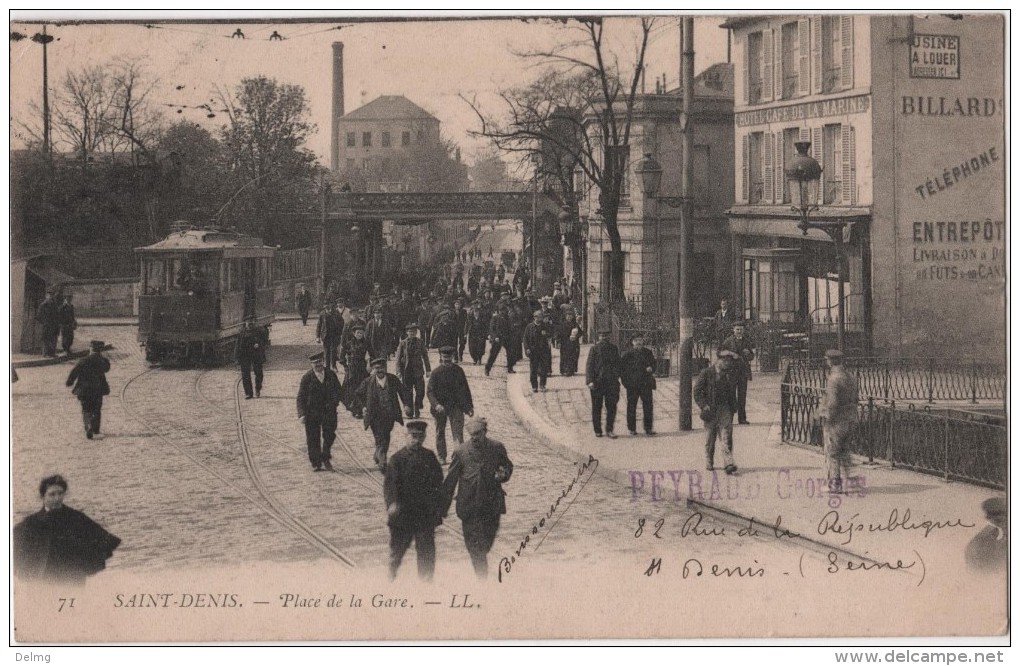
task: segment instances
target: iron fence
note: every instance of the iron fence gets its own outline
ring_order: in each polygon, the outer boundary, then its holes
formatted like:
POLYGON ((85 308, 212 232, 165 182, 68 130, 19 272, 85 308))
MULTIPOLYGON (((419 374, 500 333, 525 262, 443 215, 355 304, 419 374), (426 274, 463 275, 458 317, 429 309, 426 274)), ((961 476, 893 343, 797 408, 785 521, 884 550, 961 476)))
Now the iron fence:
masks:
MULTIPOLYGON (((927 359, 896 359, 847 357, 844 362, 857 378, 859 395, 863 399, 872 398, 886 402, 897 400, 934 402, 939 401, 969 401, 976 404, 979 400, 1003 401, 1006 393, 1004 368, 999 364, 976 361, 948 361, 931 358, 927 359)), ((826 375, 824 360, 802 359, 793 361, 787 367, 783 384, 822 389, 825 385, 826 375)))
MULTIPOLYGON (((948 408, 934 409, 928 404, 919 409, 913 404, 881 403, 872 398, 859 404, 858 421, 851 434, 849 442, 852 452, 871 461, 884 460, 893 466, 939 476, 947 480, 958 480, 1001 489, 1006 487, 1008 430, 1004 416, 948 408)), ((823 425, 815 416, 823 389, 784 382, 781 387, 781 428, 783 442, 804 444, 821 448, 823 444, 823 425)))

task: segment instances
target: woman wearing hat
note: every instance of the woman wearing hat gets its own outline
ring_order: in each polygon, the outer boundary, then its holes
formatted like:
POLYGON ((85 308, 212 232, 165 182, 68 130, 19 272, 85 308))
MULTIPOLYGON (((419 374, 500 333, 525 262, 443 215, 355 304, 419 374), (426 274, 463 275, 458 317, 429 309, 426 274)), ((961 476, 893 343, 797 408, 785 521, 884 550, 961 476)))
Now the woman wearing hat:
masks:
POLYGON ((103 438, 100 433, 103 396, 110 394, 110 388, 105 375, 110 369, 110 361, 101 355, 105 343, 94 339, 90 344, 90 354, 77 362, 67 379, 66 386, 73 387, 72 393, 80 400, 86 438, 103 438))
POLYGON ((370 355, 365 335, 364 325, 357 324, 352 327, 352 336, 347 342, 342 352, 342 358, 346 370, 341 392, 343 404, 355 418, 362 418, 363 404, 357 394, 358 389, 363 381, 369 375, 368 364, 370 355))

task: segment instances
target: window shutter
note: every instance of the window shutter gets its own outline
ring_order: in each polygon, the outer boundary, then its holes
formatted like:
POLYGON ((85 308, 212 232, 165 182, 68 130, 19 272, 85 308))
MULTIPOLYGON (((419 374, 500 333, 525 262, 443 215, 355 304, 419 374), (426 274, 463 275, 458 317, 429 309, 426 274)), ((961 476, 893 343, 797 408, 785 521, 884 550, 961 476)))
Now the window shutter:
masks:
POLYGON ((853 16, 840 16, 840 23, 841 55, 841 78, 840 85, 843 90, 852 89, 854 84, 853 71, 853 16))
POLYGON ((770 101, 773 99, 774 79, 774 31, 770 30, 766 30, 762 32, 762 49, 763 53, 761 69, 762 95, 762 101, 770 101))
POLYGON ((775 199, 777 203, 784 203, 785 178, 785 152, 786 148, 785 141, 785 131, 776 132, 774 165, 775 171, 775 199))
POLYGON ((750 88, 749 84, 750 82, 749 68, 750 58, 750 40, 749 35, 745 35, 742 41, 744 54, 742 72, 742 76, 743 102, 745 105, 750 103, 750 98, 749 94, 750 88))
POLYGON ((822 60, 822 29, 820 17, 811 17, 810 22, 811 26, 810 30, 811 34, 811 92, 817 94, 822 92, 823 75, 822 60))
MULTIPOLYGON (((823 130, 820 126, 810 130, 812 144, 811 147, 811 156, 822 165, 824 169, 829 166, 824 164, 823 159, 823 130)), ((823 170, 817 188, 817 203, 822 205, 824 198, 824 184, 827 176, 827 172, 823 170)))
POLYGON ((810 129, 806 127, 801 127, 800 132, 799 141, 804 142, 811 141, 811 136, 810 129))
POLYGON ((764 202, 773 203, 775 194, 774 187, 774 149, 775 137, 774 133, 769 132, 764 134, 763 141, 763 194, 764 202))
POLYGON ((783 99, 783 61, 782 38, 782 28, 773 31, 774 43, 773 51, 774 57, 774 93, 775 99, 783 99))
POLYGON ((798 39, 797 56, 796 60, 798 68, 798 94, 805 95, 810 92, 810 68, 809 64, 810 50, 810 23, 808 19, 800 19, 798 22, 798 39))
POLYGON ((741 201, 745 203, 749 201, 749 136, 746 134, 742 136, 742 155, 741 166, 742 170, 741 185, 741 201))
POLYGON ((842 191, 843 203, 849 205, 855 204, 857 196, 856 175, 855 138, 854 128, 849 125, 842 125, 841 129, 842 155, 842 191))

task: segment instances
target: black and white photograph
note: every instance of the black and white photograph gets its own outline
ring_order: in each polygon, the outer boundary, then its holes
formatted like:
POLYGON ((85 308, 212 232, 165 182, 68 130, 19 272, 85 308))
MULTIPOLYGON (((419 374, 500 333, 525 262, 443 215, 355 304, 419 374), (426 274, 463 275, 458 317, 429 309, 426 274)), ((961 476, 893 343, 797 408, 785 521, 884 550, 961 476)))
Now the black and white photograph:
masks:
POLYGON ((12 646, 146 644, 581 641, 780 641, 826 645, 874 640, 1009 645, 1008 224, 1009 12, 648 12, 456 12, 11 12, 10 23, 10 509, 12 646))

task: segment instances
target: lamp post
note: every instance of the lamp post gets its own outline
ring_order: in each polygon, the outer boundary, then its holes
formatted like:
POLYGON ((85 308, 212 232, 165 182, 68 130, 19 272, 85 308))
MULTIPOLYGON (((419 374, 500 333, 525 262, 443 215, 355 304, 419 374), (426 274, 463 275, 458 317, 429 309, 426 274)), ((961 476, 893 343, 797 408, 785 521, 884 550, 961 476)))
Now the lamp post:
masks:
MULTIPOLYGON (((681 430, 692 430, 692 366, 693 346, 692 305, 689 290, 689 272, 692 254, 690 240, 690 216, 684 215, 681 219, 680 232, 678 296, 680 352, 678 362, 679 400, 679 426, 681 430)), ((635 167, 642 193, 651 200, 674 208, 689 210, 690 197, 657 197, 663 173, 662 166, 651 153, 645 153, 644 157, 635 167)), ((656 225, 658 225, 658 213, 656 209, 656 225)))
POLYGON ((843 219, 828 221, 811 221, 808 216, 819 209, 818 205, 809 202, 817 200, 817 188, 820 184, 822 168, 817 161, 808 154, 812 142, 801 141, 794 144, 798 152, 784 172, 787 180, 797 184, 800 206, 792 206, 792 211, 800 216, 799 227, 806 236, 809 230, 816 229, 825 233, 833 240, 838 266, 838 302, 837 345, 840 352, 844 351, 845 320, 845 307, 844 290, 846 265, 845 234, 849 224, 843 219))

